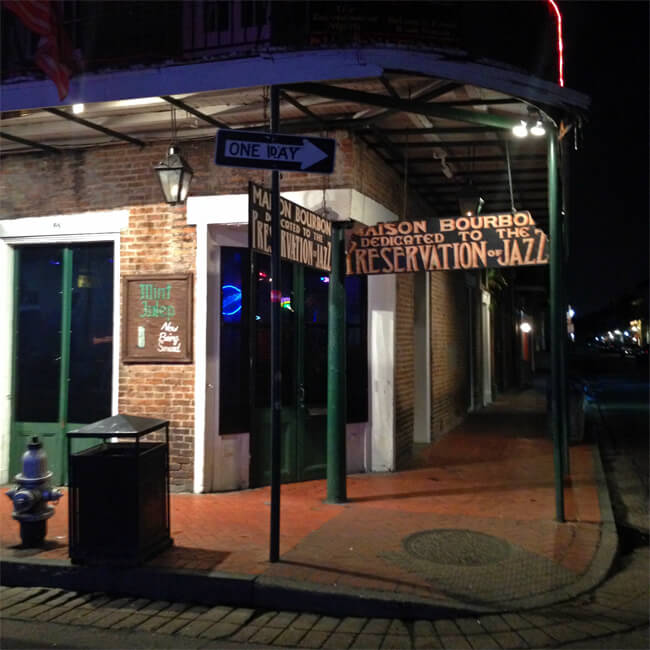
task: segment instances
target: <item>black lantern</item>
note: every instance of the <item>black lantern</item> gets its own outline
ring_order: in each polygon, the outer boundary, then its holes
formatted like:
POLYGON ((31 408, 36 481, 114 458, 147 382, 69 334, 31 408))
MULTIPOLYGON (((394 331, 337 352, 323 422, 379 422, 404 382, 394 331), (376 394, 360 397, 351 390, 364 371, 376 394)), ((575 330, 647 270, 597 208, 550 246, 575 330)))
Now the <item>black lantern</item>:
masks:
POLYGON ((479 215, 484 204, 484 200, 480 195, 478 190, 470 182, 468 184, 462 187, 458 194, 458 200, 460 212, 462 216, 469 217, 479 215))
POLYGON ((185 202, 193 175, 192 169, 179 153, 179 148, 175 145, 170 145, 167 156, 154 168, 159 180, 165 199, 168 204, 174 205, 185 202))

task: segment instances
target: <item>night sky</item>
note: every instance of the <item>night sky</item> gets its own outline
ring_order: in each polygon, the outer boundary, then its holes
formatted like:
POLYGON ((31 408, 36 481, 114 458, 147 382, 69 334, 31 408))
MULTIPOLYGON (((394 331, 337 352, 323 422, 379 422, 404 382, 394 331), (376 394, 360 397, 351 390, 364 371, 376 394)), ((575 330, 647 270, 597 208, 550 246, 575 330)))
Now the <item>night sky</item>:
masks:
POLYGON ((572 181, 569 301, 579 314, 587 314, 604 306, 649 278, 649 215, 649 106, 648 25, 650 5, 646 2, 560 2, 564 20, 566 86, 590 94, 592 101, 592 110, 585 128, 581 144, 572 164, 572 181))

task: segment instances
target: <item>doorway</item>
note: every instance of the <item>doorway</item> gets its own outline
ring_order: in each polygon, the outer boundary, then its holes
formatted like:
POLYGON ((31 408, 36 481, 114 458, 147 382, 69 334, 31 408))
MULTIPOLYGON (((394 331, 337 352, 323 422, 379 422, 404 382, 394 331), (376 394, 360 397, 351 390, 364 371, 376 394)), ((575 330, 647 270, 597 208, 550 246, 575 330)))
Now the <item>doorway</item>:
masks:
MULTIPOLYGON (((254 487, 268 484, 270 480, 271 408, 270 395, 270 287, 270 257, 258 254, 253 255, 252 266, 248 249, 222 246, 220 250, 219 274, 220 294, 219 379, 219 434, 224 436, 249 432, 249 486, 254 487)), ((283 483, 324 478, 326 470, 328 299, 329 279, 327 273, 288 262, 281 262, 281 370, 282 374, 281 455, 281 476, 283 483)), ((346 278, 346 306, 347 422, 363 422, 367 419, 366 280, 362 277, 346 278)))
MULTIPOLYGON (((328 276, 310 268, 283 262, 281 283, 282 389, 282 415, 281 419, 282 441, 281 477, 283 482, 302 481, 324 477, 326 467, 327 363, 328 276)), ((269 287, 270 269, 270 258, 256 255, 254 302, 255 318, 252 325, 253 420, 251 430, 251 487, 270 483, 271 413, 270 394, 270 322, 271 308, 269 287)))
MULTIPOLYGON (((15 251, 14 295, 15 313, 12 416, 10 446, 10 476, 21 471, 21 458, 31 437, 38 436, 43 444, 54 485, 67 482, 66 432, 109 416, 111 412, 113 341, 113 244, 109 243, 69 244, 18 246, 15 251)), ((75 441, 74 451, 78 451, 84 443, 75 441)))

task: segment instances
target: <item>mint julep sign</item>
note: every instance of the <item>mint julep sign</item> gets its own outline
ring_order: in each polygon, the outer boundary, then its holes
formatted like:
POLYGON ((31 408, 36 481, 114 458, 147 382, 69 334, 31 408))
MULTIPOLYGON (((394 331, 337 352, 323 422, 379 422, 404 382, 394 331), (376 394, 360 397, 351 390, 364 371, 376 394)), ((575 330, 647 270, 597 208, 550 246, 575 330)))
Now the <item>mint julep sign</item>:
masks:
POLYGON ((493 268, 548 264, 548 246, 546 234, 536 225, 529 211, 519 211, 514 213, 433 219, 387 222, 357 228, 350 234, 346 254, 346 274, 351 275, 363 275, 429 271, 493 268))
POLYGON ((125 312, 125 331, 123 339, 123 362, 128 363, 188 363, 192 361, 192 301, 193 285, 191 273, 181 275, 160 275, 132 276, 124 279, 125 312))

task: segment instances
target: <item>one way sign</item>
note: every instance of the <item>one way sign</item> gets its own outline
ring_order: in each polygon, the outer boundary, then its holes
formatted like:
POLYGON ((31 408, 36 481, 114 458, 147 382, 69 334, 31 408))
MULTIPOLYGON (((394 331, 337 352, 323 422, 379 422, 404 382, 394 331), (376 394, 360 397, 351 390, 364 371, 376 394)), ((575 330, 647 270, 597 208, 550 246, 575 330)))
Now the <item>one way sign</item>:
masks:
POLYGON ((225 129, 219 129, 217 133, 215 163, 219 165, 283 171, 311 172, 325 174, 329 174, 333 172, 336 141, 333 139, 225 129))

